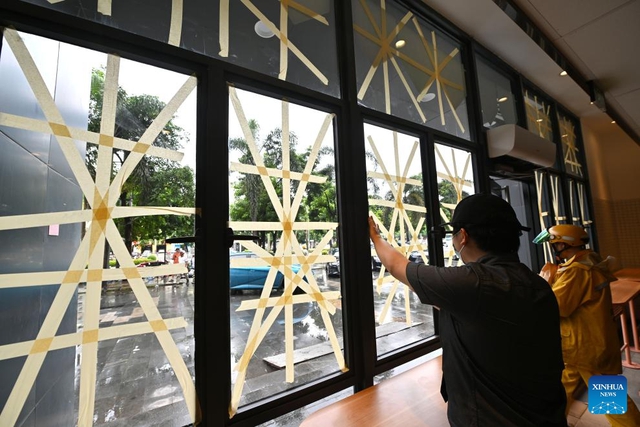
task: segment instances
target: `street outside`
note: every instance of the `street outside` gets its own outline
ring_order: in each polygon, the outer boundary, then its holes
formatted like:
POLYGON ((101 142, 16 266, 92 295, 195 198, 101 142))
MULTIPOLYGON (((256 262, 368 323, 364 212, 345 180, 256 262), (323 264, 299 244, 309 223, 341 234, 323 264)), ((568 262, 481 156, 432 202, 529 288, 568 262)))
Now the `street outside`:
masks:
MULTIPOLYGON (((189 417, 180 385, 162 348, 153 334, 144 334, 99 342, 94 425, 125 426, 183 426, 189 424, 189 417)), ((255 351, 247 368, 241 406, 338 371, 335 355, 330 350, 318 357, 303 359, 295 365, 295 380, 292 384, 285 381, 285 369, 273 361, 284 354, 285 329, 284 316, 281 312, 255 351)), ((196 280, 181 277, 175 284, 151 283, 146 286, 163 318, 184 317, 188 327, 171 330, 171 334, 191 375, 195 380, 193 319, 194 309, 194 287, 198 285, 196 280)), ((433 334, 433 322, 431 309, 420 304, 415 294, 410 293, 411 320, 413 327, 406 325, 404 286, 397 286, 388 315, 389 322, 377 328, 379 355, 433 334)), ((109 284, 101 298, 100 327, 146 321, 135 295, 125 284, 115 282, 109 284)), ((295 346, 296 351, 316 346, 327 345, 328 338, 321 311, 316 303, 295 304, 293 311, 295 346)), ((237 311, 242 302, 259 298, 259 291, 244 291, 230 295, 231 331, 231 365, 235 365, 245 351, 246 341, 254 319, 255 310, 237 311)), ((320 266, 312 271, 322 292, 340 290, 340 277, 327 276, 324 266, 320 266)), ((392 284, 385 284, 376 298, 374 309, 377 317, 385 307, 392 284)), ((330 318, 338 339, 342 345, 342 313, 339 299, 336 313, 330 318)), ((78 327, 82 328, 84 292, 81 288, 78 298, 78 327)), ((82 355, 78 354, 76 360, 76 393, 79 388, 80 368, 82 355)), ((289 420, 292 424, 274 424, 270 422, 265 425, 297 425, 290 415, 289 420)), ((374 271, 371 278, 376 279, 378 272, 374 271)), ((377 295, 375 284, 372 291, 377 295)))

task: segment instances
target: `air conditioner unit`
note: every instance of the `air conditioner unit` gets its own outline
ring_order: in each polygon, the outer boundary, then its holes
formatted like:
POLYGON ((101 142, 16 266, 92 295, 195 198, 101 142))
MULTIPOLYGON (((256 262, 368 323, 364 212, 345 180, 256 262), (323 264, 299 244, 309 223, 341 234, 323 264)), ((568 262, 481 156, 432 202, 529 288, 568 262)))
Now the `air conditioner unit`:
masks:
POLYGON ((549 141, 525 129, 514 124, 507 124, 487 130, 487 136, 488 154, 490 158, 494 158, 502 156, 507 156, 526 161, 539 166, 550 167, 554 165, 556 154, 556 145, 549 141))

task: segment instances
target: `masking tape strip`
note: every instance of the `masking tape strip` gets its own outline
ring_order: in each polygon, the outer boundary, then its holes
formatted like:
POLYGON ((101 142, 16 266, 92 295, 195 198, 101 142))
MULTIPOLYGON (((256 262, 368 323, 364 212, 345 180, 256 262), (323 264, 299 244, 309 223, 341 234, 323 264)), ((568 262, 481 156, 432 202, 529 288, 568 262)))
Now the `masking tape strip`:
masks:
POLYGON ((326 85, 328 84, 328 80, 324 75, 290 40, 286 38, 286 34, 282 34, 280 30, 259 10, 248 0, 241 0, 243 4, 279 38, 282 44, 287 46, 296 56, 322 83, 326 85))
MULTIPOLYGON (((7 113, 0 112, 0 125, 51 135, 55 135, 48 121, 18 116, 7 113)), ((73 127, 67 127, 72 139, 77 140, 81 140, 92 144, 99 145, 101 134, 73 127)), ((184 156, 184 153, 160 147, 152 146, 147 151, 147 155, 177 161, 181 161, 184 156)), ((116 137, 112 137, 113 148, 131 151, 135 147, 136 142, 116 137)))
POLYGON ((415 179, 402 176, 392 175, 385 175, 384 173, 376 171, 367 171, 367 176, 372 178, 381 179, 385 179, 389 178, 397 182, 403 182, 407 184, 414 185, 422 185, 422 181, 415 179))
MULTIPOLYGON (((18 273, 0 275, 0 289, 7 288, 19 288, 37 286, 53 285, 58 286, 68 274, 68 271, 52 271, 50 272, 18 273)), ((188 271, 183 264, 167 264, 167 265, 155 267, 144 267, 139 270, 141 277, 154 277, 166 275, 184 274, 188 271)), ((101 269, 99 270, 81 270, 78 282, 86 282, 89 273, 93 271, 99 271, 103 281, 123 280, 127 278, 122 269, 101 269)))
MULTIPOLYGON (((231 170, 244 173, 259 174, 258 166, 252 165, 233 162, 230 162, 230 168, 231 170)), ((306 178, 307 182, 320 183, 324 183, 327 181, 327 177, 323 176, 311 175, 306 178)), ((283 178, 285 171, 273 168, 267 168, 268 173, 272 177, 283 178)), ((288 178, 303 181, 303 173, 291 171, 288 178)))
POLYGON ((223 57, 228 57, 229 49, 229 0, 220 0, 219 9, 219 38, 220 50, 219 55, 223 57))
POLYGON ((81 210, 77 211, 55 212, 43 214, 34 214, 7 216, 0 217, 0 230, 24 229, 36 227, 47 226, 53 224, 66 224, 90 221, 92 218, 92 210, 81 210))
MULTIPOLYGON (((288 67, 288 54, 287 43, 284 41, 288 41, 288 24, 287 20, 288 10, 288 2, 285 0, 280 2, 280 33, 278 37, 281 41, 280 46, 280 66, 279 79, 286 80, 286 76, 288 67)), ((283 149, 283 155, 285 152, 283 149)), ((288 165, 286 169, 289 169, 288 165)))
POLYGON ((396 72, 400 78, 400 80, 406 91, 409 96, 409 98, 418 112, 423 123, 427 121, 421 106, 413 93, 409 84, 395 58, 392 55, 389 59, 391 60, 391 63, 396 70, 396 72))
MULTIPOLYGON (((229 223, 232 228, 237 231, 282 231, 282 223, 278 222, 254 222, 230 221, 229 223)), ((329 222, 296 222, 292 224, 292 230, 296 231, 303 230, 334 230, 338 228, 339 223, 329 222)))
POLYGON ((307 183, 310 182, 310 178, 312 175, 314 165, 319 155, 323 140, 324 140, 330 124, 335 116, 334 114, 327 114, 319 130, 307 160, 303 174, 305 178, 301 182, 296 191, 296 195, 293 202, 293 209, 297 212, 302 202, 302 198, 306 191, 307 183))
POLYGON ((172 207, 150 206, 115 206, 112 211, 111 218, 136 217, 144 216, 167 215, 173 215, 186 216, 195 215, 196 211, 196 207, 172 207))
POLYGON ((0 425, 5 426, 14 426, 23 407, 27 397, 31 390, 35 381, 35 377, 40 370, 48 352, 43 352, 31 355, 27 358, 19 375, 15 382, 8 398, 0 415, 0 425))
POLYGON ((87 343, 82 345, 82 357, 80 369, 79 401, 78 412, 78 426, 91 426, 93 423, 93 417, 95 405, 96 385, 97 358, 98 342, 87 343))
MULTIPOLYGON (((243 311, 256 309, 263 303, 259 300, 246 300, 241 302, 240 306, 238 307, 236 311, 243 311)), ((298 295, 292 295, 292 303, 295 304, 317 302, 317 299, 308 294, 300 294, 298 295)), ((341 291, 330 291, 326 292, 320 292, 325 300, 336 300, 341 298, 341 291)), ((282 304, 282 296, 278 297, 271 297, 266 300, 266 306, 271 307, 282 304)))
MULTIPOLYGON (((462 133, 466 132, 465 128, 461 121, 459 116, 457 113, 456 109, 451 100, 447 90, 445 86, 443 84, 442 89, 445 95, 445 98, 450 108, 450 110, 454 117, 462 133)), ((444 113, 442 110, 441 114, 443 115, 443 119, 444 117, 444 113)))
POLYGON ((286 3, 289 7, 293 8, 307 16, 325 25, 329 25, 328 21, 321 15, 299 3, 295 1, 287 1, 286 3))
MULTIPOLYGON (((107 225, 107 235, 112 250, 123 267, 131 288, 135 295, 148 321, 153 324, 153 321, 164 321, 161 315, 132 260, 126 247, 120 236, 119 232, 112 220, 107 225)), ((195 386, 190 374, 175 342, 166 328, 160 329, 156 329, 155 333, 172 367, 181 386, 190 415, 193 423, 195 421, 196 413, 196 401, 195 386)))
POLYGON ((183 17, 183 0, 172 0, 171 20, 170 27, 170 31, 168 40, 168 44, 175 46, 180 46, 181 38, 182 27, 183 17))
MULTIPOLYGON (((104 82, 103 93, 103 103, 101 107, 100 137, 99 139, 97 163, 96 168, 96 191, 103 195, 108 191, 109 183, 111 177, 113 157, 113 136, 115 132, 116 122, 116 116, 119 81, 120 57, 112 54, 107 56, 107 63, 104 82), (109 145, 105 144, 108 140, 109 145)), ((96 207, 97 201, 93 201, 92 206, 96 207)))
MULTIPOLYGON (((125 324, 100 328, 98 332, 98 342, 121 338, 129 337, 154 332, 149 322, 137 322, 135 323, 125 324)), ((20 342, 0 346, 0 360, 8 360, 13 358, 27 356, 34 346, 35 340, 20 342)), ((82 344, 84 333, 83 329, 73 333, 54 336, 49 347, 48 351, 53 351, 73 347, 82 344)), ((176 317, 163 320, 169 330, 184 328, 188 326, 187 321, 182 317, 176 317)))
MULTIPOLYGON (((47 120, 51 123, 56 124, 58 128, 64 128, 64 121, 40 73, 24 43, 16 31, 12 29, 6 28, 4 34, 9 46, 13 52, 47 120)), ((84 164, 84 160, 81 157, 74 143, 70 138, 61 136, 56 134, 56 139, 79 185, 85 195, 90 194, 92 179, 84 164)))
POLYGON ((112 0, 98 0, 97 11, 102 14, 107 16, 111 16, 112 12, 112 0))
MULTIPOLYGON (((137 145, 144 147, 146 149, 151 146, 153 142, 171 119, 175 113, 197 85, 197 78, 194 76, 189 76, 183 85, 153 121, 141 137, 137 145)), ((110 190, 110 205, 115 206, 116 202, 120 195, 121 183, 124 183, 146 152, 132 151, 128 156, 112 183, 110 190)))
MULTIPOLYGON (((249 149, 255 164, 259 168, 265 168, 263 160, 254 138, 243 110, 242 105, 237 95, 237 93, 234 87, 230 86, 229 88, 229 92, 232 103, 249 149)), ((265 173, 260 172, 260 176, 266 191, 280 221, 283 221, 282 212, 282 206, 279 200, 279 197, 268 174, 267 174, 265 169, 265 173)))

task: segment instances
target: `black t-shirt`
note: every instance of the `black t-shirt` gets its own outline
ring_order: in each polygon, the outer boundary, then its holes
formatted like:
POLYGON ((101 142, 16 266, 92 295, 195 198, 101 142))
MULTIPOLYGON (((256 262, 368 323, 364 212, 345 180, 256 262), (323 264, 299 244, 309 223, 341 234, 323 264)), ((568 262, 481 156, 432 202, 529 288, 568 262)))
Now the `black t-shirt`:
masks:
POLYGON ((406 271, 409 282, 422 302, 440 308, 440 331, 443 353, 443 396, 448 402, 448 417, 452 426, 468 427, 477 426, 559 426, 566 427, 566 397, 561 380, 563 366, 558 305, 550 286, 543 279, 519 262, 517 255, 499 255, 491 254, 469 264, 458 267, 439 267, 410 263, 406 271))

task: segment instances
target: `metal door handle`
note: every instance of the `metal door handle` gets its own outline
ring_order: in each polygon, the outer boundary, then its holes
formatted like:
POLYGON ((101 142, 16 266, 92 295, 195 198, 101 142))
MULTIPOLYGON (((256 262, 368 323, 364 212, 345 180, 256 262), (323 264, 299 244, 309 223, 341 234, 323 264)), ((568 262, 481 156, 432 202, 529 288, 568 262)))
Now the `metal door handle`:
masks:
POLYGON ((233 242, 237 240, 249 240, 257 242, 260 242, 260 238, 259 236, 251 235, 246 235, 242 234, 238 235, 234 234, 234 233, 233 229, 229 227, 228 229, 227 227, 227 239, 228 247, 232 247, 233 246, 233 242))

